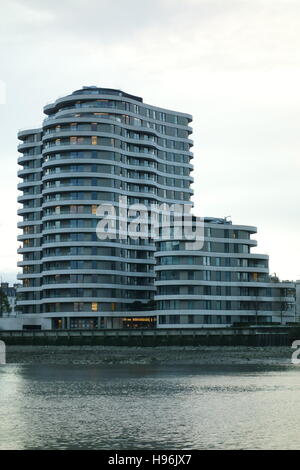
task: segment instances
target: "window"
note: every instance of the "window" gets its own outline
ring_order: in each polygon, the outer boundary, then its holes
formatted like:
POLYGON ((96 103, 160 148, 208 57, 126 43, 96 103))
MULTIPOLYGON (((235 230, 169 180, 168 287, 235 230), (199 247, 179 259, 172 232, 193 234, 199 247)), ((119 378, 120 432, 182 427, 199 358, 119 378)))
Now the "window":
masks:
POLYGON ((135 118, 133 118, 133 125, 137 126, 141 126, 141 119, 135 118))
POLYGON ((204 286, 204 295, 211 295, 211 286, 204 286))
POLYGON ((92 135, 91 140, 92 145, 97 145, 97 136, 93 136, 92 135))
POLYGON ((84 303, 80 303, 76 302, 75 304, 74 302, 74 309, 75 313, 77 311, 83 311, 84 309, 84 303))
POLYGON ((179 324, 180 322, 180 315, 170 315, 169 319, 169 323, 172 324, 179 324))

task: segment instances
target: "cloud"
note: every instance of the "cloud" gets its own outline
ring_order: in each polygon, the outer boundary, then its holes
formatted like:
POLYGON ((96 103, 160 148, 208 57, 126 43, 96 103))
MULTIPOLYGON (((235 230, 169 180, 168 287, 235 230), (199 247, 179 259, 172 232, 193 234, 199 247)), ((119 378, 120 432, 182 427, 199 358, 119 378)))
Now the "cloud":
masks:
POLYGON ((2 44, 18 45, 18 41, 22 41, 22 48, 30 47, 32 54, 41 47, 58 54, 69 49, 74 55, 85 47, 87 56, 95 49, 111 49, 123 47, 137 51, 139 56, 154 60, 153 67, 161 66, 162 56, 166 67, 174 67, 178 62, 181 66, 190 67, 200 62, 204 67, 221 68, 269 67, 279 62, 289 64, 298 63, 300 16, 300 4, 294 1, 284 0, 250 0, 157 0, 92 0, 88 2, 81 0, 65 0, 61 2, 30 0, 11 0, 3 2, 0 23, 2 32, 0 37, 2 44), (72 51, 72 44, 76 45, 72 51))

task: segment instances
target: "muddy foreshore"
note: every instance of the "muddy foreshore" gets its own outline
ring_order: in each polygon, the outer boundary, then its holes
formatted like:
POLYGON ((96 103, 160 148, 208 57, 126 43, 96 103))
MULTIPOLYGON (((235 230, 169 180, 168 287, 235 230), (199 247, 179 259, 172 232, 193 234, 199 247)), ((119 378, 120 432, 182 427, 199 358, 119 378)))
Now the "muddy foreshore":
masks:
POLYGON ((12 364, 47 364, 51 365, 60 364, 107 364, 145 364, 178 365, 241 365, 249 364, 262 365, 290 365, 293 350, 288 347, 218 347, 214 346, 208 347, 201 346, 197 347, 127 347, 105 346, 15 346, 7 346, 6 355, 6 362, 12 364))

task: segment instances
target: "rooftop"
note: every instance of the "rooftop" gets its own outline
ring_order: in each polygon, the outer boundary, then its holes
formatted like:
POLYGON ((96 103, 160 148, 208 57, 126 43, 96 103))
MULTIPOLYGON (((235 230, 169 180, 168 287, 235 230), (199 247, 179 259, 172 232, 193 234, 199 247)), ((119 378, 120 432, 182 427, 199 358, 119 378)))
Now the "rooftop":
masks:
POLYGON ((104 88, 95 86, 83 86, 82 89, 76 90, 72 93, 72 95, 81 94, 79 95, 86 94, 102 94, 122 96, 128 98, 141 102, 143 102, 143 98, 133 95, 129 94, 117 89, 108 88, 104 88))

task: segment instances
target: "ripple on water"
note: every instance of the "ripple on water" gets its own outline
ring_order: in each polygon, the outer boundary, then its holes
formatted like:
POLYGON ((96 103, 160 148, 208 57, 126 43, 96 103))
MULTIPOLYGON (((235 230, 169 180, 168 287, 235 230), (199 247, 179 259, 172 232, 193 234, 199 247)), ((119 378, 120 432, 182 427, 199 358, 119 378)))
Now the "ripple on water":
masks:
POLYGON ((191 367, 186 368, 145 366, 124 366, 115 368, 84 366, 61 366, 57 368, 44 366, 12 366, 0 368, 0 448, 21 449, 80 449, 153 449, 276 448, 300 448, 299 399, 300 375, 290 368, 254 370, 218 369, 208 370, 191 367))

